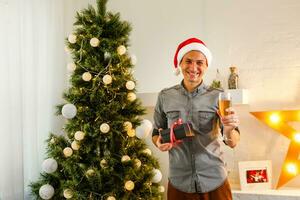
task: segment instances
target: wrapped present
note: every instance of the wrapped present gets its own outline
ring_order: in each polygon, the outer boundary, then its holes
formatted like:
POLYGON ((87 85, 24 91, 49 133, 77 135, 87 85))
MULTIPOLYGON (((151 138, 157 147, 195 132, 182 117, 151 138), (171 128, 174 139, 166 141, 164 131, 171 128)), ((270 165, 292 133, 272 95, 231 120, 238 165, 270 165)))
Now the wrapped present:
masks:
POLYGON ((191 123, 182 123, 181 120, 177 120, 171 127, 171 128, 163 130, 160 133, 162 139, 161 142, 164 143, 171 143, 173 144, 180 143, 182 139, 194 136, 192 125, 191 123))

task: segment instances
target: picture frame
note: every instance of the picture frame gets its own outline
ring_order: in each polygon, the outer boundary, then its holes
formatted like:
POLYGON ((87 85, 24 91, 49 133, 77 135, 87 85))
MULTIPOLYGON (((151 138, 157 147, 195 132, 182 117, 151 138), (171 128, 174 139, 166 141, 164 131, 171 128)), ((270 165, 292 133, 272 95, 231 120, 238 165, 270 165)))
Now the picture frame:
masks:
POLYGON ((239 170, 240 182, 241 190, 267 190, 272 188, 272 164, 271 160, 264 160, 260 161, 242 161, 238 163, 239 170))

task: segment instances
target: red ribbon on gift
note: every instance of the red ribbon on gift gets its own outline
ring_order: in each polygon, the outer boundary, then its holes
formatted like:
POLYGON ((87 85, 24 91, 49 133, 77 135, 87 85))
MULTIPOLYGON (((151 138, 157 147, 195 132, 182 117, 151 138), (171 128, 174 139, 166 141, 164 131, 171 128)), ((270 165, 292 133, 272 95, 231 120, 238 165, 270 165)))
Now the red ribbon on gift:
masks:
MULTIPOLYGON (((170 128, 170 142, 172 145, 174 147, 183 142, 181 141, 183 140, 177 140, 175 136, 174 129, 176 127, 179 125, 183 124, 183 122, 181 118, 180 118, 172 124, 170 128)), ((190 130, 189 124, 188 127, 190 130)))

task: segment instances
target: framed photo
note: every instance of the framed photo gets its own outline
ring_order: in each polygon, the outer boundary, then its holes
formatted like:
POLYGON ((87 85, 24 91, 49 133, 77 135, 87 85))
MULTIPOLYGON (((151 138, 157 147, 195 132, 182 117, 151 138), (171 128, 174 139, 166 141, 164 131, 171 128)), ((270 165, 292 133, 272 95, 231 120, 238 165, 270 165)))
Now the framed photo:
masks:
POLYGON ((272 185, 272 165, 270 160, 265 160, 263 161, 245 161, 239 162, 239 172, 240 180, 241 190, 262 190, 271 189, 272 185))

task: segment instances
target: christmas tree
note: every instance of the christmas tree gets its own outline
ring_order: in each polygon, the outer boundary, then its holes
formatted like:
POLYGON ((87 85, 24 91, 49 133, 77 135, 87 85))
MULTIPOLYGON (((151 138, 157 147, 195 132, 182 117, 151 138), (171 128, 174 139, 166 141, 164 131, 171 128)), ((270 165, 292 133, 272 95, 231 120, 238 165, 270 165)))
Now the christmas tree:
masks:
POLYGON ((73 62, 68 64, 68 68, 71 72, 70 81, 70 86, 63 96, 66 103, 57 106, 57 113, 67 119, 63 129, 66 135, 56 135, 52 133, 47 141, 47 156, 42 165, 43 171, 38 181, 30 184, 32 195, 37 199, 74 199, 78 200, 95 199, 103 200, 128 199, 162 199, 164 187, 159 185, 161 178, 158 161, 151 154, 151 150, 147 148, 143 139, 151 132, 152 126, 151 122, 140 119, 145 111, 135 93, 136 81, 132 74, 132 69, 136 61, 136 57, 128 53, 130 26, 129 22, 121 21, 119 12, 115 14, 106 11, 107 0, 97 0, 96 8, 91 6, 77 13, 73 33, 66 38, 66 49, 72 57, 73 62))

